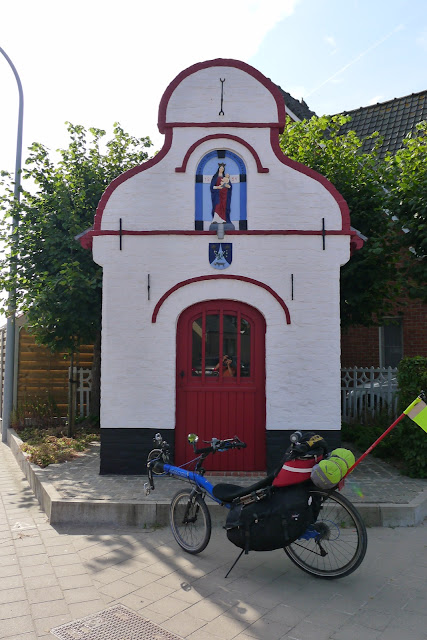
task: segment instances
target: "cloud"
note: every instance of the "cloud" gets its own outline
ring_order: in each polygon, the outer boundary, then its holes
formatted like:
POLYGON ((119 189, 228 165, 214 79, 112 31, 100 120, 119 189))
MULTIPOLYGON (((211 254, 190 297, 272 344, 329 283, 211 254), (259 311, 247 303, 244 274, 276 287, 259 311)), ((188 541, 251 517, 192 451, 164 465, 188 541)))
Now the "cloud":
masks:
POLYGON ((374 105, 385 100, 383 95, 378 95, 373 97, 367 102, 368 107, 369 106, 374 105))
MULTIPOLYGON (((184 50, 188 49, 193 57, 195 52, 200 51, 204 59, 211 57, 231 57, 246 60, 255 55, 268 32, 284 19, 292 14, 299 0, 235 0, 227 5, 220 5, 217 11, 213 11, 211 3, 200 3, 200 0, 187 0, 185 7, 186 20, 183 22, 183 4, 174 0, 167 3, 168 13, 167 37, 171 37, 172 41, 176 40, 176 25, 181 23, 181 28, 185 30, 184 22, 188 25, 188 39, 180 39, 180 45, 184 50)), ((160 4, 157 10, 161 15, 164 11, 164 5, 160 4)))
POLYGON ((425 27, 416 38, 416 44, 425 51, 427 51, 427 27, 425 27))
POLYGON ((339 76, 356 63, 367 55, 394 35, 405 28, 403 24, 399 24, 391 31, 375 42, 342 67, 319 85, 309 92, 308 96, 310 96, 324 86, 329 83, 336 82, 337 77, 339 76))
POLYGON ((324 36, 323 40, 331 49, 330 53, 328 54, 331 56, 335 55, 339 50, 335 39, 333 36, 324 36))
POLYGON ((302 85, 287 85, 285 89, 292 97, 296 99, 301 101, 308 93, 308 88, 302 85))

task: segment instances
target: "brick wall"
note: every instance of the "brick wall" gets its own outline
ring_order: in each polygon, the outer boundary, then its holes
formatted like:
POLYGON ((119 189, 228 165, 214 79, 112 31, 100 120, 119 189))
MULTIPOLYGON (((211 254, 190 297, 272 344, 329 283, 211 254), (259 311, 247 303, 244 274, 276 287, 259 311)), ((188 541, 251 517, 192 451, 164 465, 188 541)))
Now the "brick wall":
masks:
POLYGON ((410 357, 419 355, 427 358, 427 305, 419 301, 408 301, 408 306, 405 310, 403 324, 403 337, 404 355, 410 357))
MULTIPOLYGON (((356 326, 350 327, 342 332, 341 341, 341 367, 357 366, 361 367, 374 366, 379 366, 380 362, 379 353, 379 325, 370 327, 356 326)), ((403 355, 407 357, 422 356, 427 357, 427 305, 420 301, 408 300, 403 308, 403 355)), ((402 314, 396 310, 396 316, 402 314)))
POLYGON ((361 367, 379 366, 379 331, 377 326, 368 327, 358 326, 352 326, 342 332, 341 341, 341 367, 348 367, 356 366, 361 367))

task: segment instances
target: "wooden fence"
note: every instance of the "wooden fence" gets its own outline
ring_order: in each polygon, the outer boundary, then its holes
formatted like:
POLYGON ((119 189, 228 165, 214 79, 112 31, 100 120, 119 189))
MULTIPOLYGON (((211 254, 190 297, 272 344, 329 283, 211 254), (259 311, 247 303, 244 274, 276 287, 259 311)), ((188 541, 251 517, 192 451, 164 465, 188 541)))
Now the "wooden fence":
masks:
MULTIPOLYGON (((68 408, 69 360, 67 353, 52 354, 48 348, 36 345, 34 337, 30 334, 24 326, 17 326, 15 363, 17 362, 14 384, 14 395, 17 407, 32 401, 52 401, 57 406, 59 417, 67 416, 68 408)), ((76 366, 91 370, 93 358, 93 345, 82 345, 78 353, 75 362, 76 366)), ((4 358, 5 344, 5 329, 0 329, 1 401, 1 410, 3 405, 4 358)))

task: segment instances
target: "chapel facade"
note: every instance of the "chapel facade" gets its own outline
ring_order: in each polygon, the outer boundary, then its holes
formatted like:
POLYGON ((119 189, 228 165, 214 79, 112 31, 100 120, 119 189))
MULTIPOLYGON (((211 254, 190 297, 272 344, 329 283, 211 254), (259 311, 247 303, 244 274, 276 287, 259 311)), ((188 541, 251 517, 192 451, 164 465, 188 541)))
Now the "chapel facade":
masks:
POLYGON ((166 89, 159 106, 159 129, 165 136, 164 146, 154 158, 120 176, 108 187, 99 204, 93 229, 81 238, 82 245, 92 248, 94 260, 103 267, 101 410, 101 473, 143 473, 154 434, 159 431, 170 442, 176 465, 192 458, 186 434, 196 432, 201 440, 238 436, 248 444, 245 450, 211 457, 210 470, 260 472, 271 469, 289 444, 289 434, 297 428, 321 433, 334 445, 340 440, 340 267, 350 259, 350 250, 360 248, 362 242, 351 228, 348 208, 343 198, 323 176, 283 155, 278 140, 285 125, 285 106, 279 89, 256 69, 240 61, 220 59, 195 64, 178 75, 166 89))

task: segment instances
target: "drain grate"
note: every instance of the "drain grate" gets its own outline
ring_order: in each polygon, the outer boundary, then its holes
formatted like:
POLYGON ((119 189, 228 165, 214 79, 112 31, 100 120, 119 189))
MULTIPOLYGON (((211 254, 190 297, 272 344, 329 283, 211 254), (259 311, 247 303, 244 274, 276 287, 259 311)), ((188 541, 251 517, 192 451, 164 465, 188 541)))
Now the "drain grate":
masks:
POLYGON ((122 605, 117 605, 90 616, 62 625, 50 631, 61 640, 183 640, 178 636, 165 630, 122 605))

